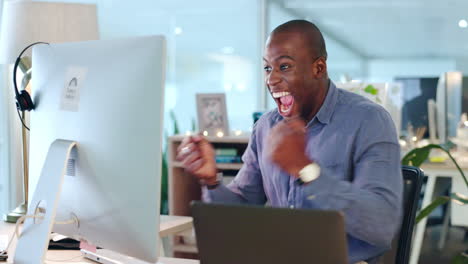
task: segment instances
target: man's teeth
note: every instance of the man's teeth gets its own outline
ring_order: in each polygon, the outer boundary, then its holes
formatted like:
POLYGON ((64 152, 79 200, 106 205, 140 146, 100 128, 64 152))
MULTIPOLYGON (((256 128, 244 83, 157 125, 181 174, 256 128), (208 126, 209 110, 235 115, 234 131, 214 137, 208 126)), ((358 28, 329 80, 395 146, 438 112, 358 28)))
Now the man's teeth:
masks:
POLYGON ((275 99, 278 98, 289 95, 291 94, 288 92, 275 92, 274 91, 273 96, 275 99))

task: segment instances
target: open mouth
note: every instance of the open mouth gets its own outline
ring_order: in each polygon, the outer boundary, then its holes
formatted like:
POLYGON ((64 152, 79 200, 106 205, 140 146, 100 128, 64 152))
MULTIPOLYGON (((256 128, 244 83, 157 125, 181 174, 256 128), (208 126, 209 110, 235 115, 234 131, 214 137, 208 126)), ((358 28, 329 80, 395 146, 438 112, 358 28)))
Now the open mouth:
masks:
POLYGON ((294 97, 288 92, 273 92, 272 95, 278 105, 280 114, 287 116, 289 115, 293 107, 294 103, 294 97))

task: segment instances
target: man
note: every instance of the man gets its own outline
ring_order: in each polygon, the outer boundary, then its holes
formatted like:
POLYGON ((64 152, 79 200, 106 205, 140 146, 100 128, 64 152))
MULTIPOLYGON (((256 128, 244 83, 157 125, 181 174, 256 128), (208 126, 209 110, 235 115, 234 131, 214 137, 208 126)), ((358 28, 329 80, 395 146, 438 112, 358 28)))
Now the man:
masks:
POLYGON ((328 78, 326 61, 327 54, 322 34, 314 24, 304 20, 293 20, 279 26, 270 34, 266 44, 264 59, 265 79, 269 91, 279 107, 262 116, 255 125, 248 147, 243 156, 244 165, 230 185, 224 186, 217 181, 213 148, 202 136, 186 137, 179 149, 178 157, 187 170, 205 183, 204 198, 208 201, 254 204, 265 204, 267 200, 271 206, 284 207, 338 210, 344 212, 350 262, 367 261, 372 264, 389 248, 400 222, 402 195, 402 180, 400 162, 400 150, 395 129, 390 116, 383 108, 358 95, 337 89, 328 78))

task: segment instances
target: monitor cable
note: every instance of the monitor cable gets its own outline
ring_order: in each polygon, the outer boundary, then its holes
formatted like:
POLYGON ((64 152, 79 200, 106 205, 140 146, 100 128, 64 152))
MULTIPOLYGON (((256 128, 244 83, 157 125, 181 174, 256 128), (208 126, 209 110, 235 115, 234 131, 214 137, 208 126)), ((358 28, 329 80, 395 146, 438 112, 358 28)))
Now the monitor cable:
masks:
MULTIPOLYGON (((8 251, 11 246, 13 241, 15 237, 20 238, 21 234, 19 232, 19 228, 21 224, 23 224, 26 219, 41 219, 45 218, 41 215, 35 214, 37 215, 25 215, 20 217, 17 221, 15 225, 15 229, 13 234, 10 239, 5 249, 4 250, 0 250, 0 259, 5 258, 8 256, 8 251)), ((54 221, 54 224, 58 225, 62 225, 77 224, 80 222, 78 220, 74 215, 71 219, 63 221, 54 221)))
POLYGON ((19 231, 19 227, 26 219, 31 218, 35 219, 36 218, 43 218, 42 216, 34 215, 23 215, 25 216, 21 216, 17 221, 15 225, 15 229, 14 233, 11 237, 5 249, 0 251, 0 257, 3 257, 8 255, 8 253, 7 253, 15 237, 20 237, 19 231))

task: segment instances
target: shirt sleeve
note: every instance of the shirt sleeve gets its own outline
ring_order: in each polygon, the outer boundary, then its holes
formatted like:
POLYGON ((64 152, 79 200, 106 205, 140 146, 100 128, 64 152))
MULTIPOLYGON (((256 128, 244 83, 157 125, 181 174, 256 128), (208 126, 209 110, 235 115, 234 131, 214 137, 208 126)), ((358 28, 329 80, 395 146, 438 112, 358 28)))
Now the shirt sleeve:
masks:
POLYGON ((345 222, 347 233, 356 238, 375 246, 389 248, 393 237, 399 227, 402 214, 402 197, 403 183, 400 160, 400 150, 393 122, 387 112, 382 109, 382 111, 370 111, 360 126, 356 139, 355 153, 353 159, 354 166, 353 171, 354 179, 351 181, 341 180, 336 177, 337 169, 333 167, 321 167, 321 174, 316 180, 300 187, 300 199, 304 208, 316 208, 342 211, 345 216, 345 222))
POLYGON ((202 190, 203 194, 203 200, 206 202, 233 203, 262 205, 266 203, 266 196, 264 191, 262 177, 258 162, 257 147, 257 126, 263 119, 259 119, 255 125, 247 148, 242 157, 243 165, 234 180, 228 186, 220 185, 213 189, 209 190, 204 186, 202 190))

